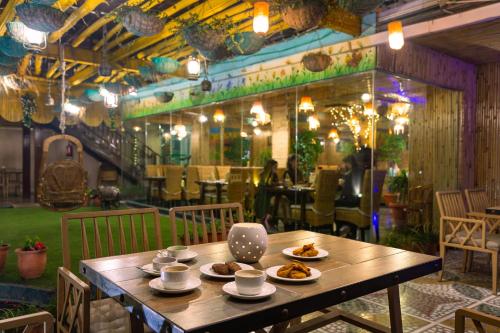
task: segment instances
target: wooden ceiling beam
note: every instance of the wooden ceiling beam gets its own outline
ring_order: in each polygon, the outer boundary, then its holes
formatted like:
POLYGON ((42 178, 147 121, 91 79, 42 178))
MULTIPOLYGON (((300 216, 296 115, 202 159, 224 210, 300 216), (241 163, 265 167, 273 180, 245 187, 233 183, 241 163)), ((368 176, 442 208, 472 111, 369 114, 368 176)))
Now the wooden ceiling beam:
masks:
POLYGON ((56 31, 51 33, 48 37, 48 42, 53 43, 57 42, 61 38, 62 38, 64 34, 74 26, 81 20, 90 13, 98 6, 107 0, 87 0, 67 17, 64 23, 63 27, 56 31))
POLYGON ((14 19, 15 15, 15 6, 23 2, 23 0, 9 0, 6 5, 2 10, 1 14, 0 15, 0 35, 4 35, 7 29, 6 24, 10 21, 14 19))
POLYGON ((59 60, 56 60, 47 71, 46 76, 47 79, 51 79, 52 77, 56 72, 59 68, 60 67, 60 63, 59 60))
POLYGON ((35 66, 34 74, 37 76, 41 75, 42 71, 43 58, 42 56, 37 54, 38 55, 35 55, 35 66))
POLYGON ((24 56, 18 67, 18 73, 20 76, 24 76, 26 73, 29 66, 31 62, 32 54, 28 54, 24 56))
MULTIPOLYGON (((66 67, 66 71, 67 71, 79 65, 77 62, 72 62, 74 63, 67 64, 66 67)), ((62 74, 59 70, 58 72, 54 74, 53 79, 58 79, 62 74)))
POLYGON ((77 0, 58 0, 51 6, 58 9, 64 12, 65 11, 70 7, 76 4, 77 0))

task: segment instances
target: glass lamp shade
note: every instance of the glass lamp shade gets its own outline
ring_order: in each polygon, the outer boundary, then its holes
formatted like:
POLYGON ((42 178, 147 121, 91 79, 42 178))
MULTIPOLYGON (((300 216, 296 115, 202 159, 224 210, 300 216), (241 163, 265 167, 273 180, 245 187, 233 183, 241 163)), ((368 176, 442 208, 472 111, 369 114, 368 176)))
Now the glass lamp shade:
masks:
POLYGON ((104 106, 107 108, 114 108, 118 107, 118 96, 117 94, 109 93, 104 96, 104 106))
POLYGON ((372 98, 371 94, 367 93, 363 93, 361 96, 361 99, 363 103, 367 103, 371 102, 372 98))
POLYGON ((225 120, 225 115, 222 109, 217 109, 214 113, 213 118, 215 122, 219 123, 223 123, 225 120))
POLYGON ((314 110, 314 106, 312 100, 313 99, 309 96, 303 96, 300 101, 299 108, 300 111, 305 112, 313 112, 314 110))
POLYGON ((253 28, 254 32, 258 34, 264 34, 268 32, 269 28, 269 3, 263 1, 259 1, 254 4, 254 9, 253 28))
POLYGON ((309 130, 317 130, 320 126, 320 122, 316 115, 312 115, 307 118, 307 121, 309 125, 309 130))
POLYGON ((328 138, 332 140, 336 145, 340 140, 338 132, 338 130, 334 128, 332 129, 331 129, 328 135, 328 138))
POLYGON ((402 22, 400 21, 393 21, 388 24, 389 45, 391 49, 398 50, 400 50, 404 45, 404 38, 402 22))
POLYGON ((188 78, 191 80, 196 80, 199 78, 201 70, 201 65, 200 61, 195 55, 191 55, 188 59, 187 64, 187 68, 188 78))
POLYGON ((265 111, 263 107, 262 102, 258 101, 255 101, 252 106, 250 112, 250 114, 256 114, 256 115, 260 114, 265 113, 265 111))

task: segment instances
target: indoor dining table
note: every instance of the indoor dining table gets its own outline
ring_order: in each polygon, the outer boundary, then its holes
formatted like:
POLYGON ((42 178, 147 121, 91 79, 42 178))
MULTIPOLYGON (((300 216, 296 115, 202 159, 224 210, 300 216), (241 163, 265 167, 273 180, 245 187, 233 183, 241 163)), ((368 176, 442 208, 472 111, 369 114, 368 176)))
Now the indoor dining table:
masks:
MULTIPOLYGON (((195 291, 180 295, 161 295, 152 291, 148 284, 151 278, 137 268, 152 261, 157 252, 155 251, 86 260, 80 261, 80 270, 89 282, 122 304, 131 314, 133 332, 141 331, 143 321, 155 332, 248 332, 276 324, 282 328, 295 318, 339 304, 387 288, 391 327, 390 332, 403 332, 399 296, 399 284, 440 270, 442 265, 440 258, 414 252, 301 230, 284 233, 269 235, 267 250, 259 262, 253 265, 257 270, 291 262, 281 253, 284 248, 312 243, 329 252, 329 256, 323 260, 307 261, 307 265, 321 271, 322 275, 317 281, 306 283, 284 283, 267 278, 278 289, 271 297, 258 301, 242 301, 231 298, 221 290, 226 281, 202 277, 202 285, 195 291)), ((190 275, 200 276, 199 266, 209 263, 232 260, 226 241, 190 246, 199 256, 187 265, 191 266, 190 275)), ((366 324, 368 320, 359 318, 366 324)))

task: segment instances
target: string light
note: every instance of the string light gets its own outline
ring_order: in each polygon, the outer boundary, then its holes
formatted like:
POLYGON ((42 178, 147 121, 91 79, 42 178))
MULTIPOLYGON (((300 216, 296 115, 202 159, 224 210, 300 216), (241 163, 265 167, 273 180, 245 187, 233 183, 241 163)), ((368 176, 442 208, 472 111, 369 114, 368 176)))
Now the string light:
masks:
POLYGON ((368 102, 364 104, 364 115, 368 117, 371 117, 375 115, 377 113, 374 110, 373 104, 372 102, 368 102))
POLYGON ((399 50, 404 46, 404 36, 402 22, 400 21, 393 21, 388 24, 388 37, 390 49, 399 50))
POLYGON ((263 1, 259 1, 254 3, 254 8, 253 29, 255 33, 260 34, 264 34, 268 32, 269 28, 269 3, 263 1))

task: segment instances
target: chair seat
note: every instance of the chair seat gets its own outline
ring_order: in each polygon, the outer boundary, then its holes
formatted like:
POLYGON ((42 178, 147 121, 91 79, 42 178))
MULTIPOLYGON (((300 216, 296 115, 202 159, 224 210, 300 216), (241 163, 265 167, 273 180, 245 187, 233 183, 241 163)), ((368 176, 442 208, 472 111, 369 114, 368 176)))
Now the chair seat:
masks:
POLYGON ((370 216, 366 214, 358 207, 337 207, 335 210, 335 220, 337 221, 348 222, 353 224, 358 227, 363 229, 371 227, 371 221, 370 216))
MULTIPOLYGON (((328 213, 323 214, 314 210, 314 204, 306 204, 306 222, 315 227, 326 225, 332 225, 334 221, 334 212, 328 213)), ((291 215, 293 220, 301 220, 301 205, 291 205, 291 215)))
MULTIPOLYGON (((492 250, 500 250, 500 234, 486 234, 486 248, 492 250)), ((460 231, 452 238, 452 234, 446 234, 445 238, 447 242, 459 244, 465 239, 466 235, 465 231, 460 231)), ((481 244, 481 236, 480 232, 476 232, 472 235, 472 239, 478 244, 481 244)), ((466 245, 475 246, 473 242, 469 239, 466 243, 466 245)))
POLYGON ((90 302, 90 333, 119 332, 130 332, 130 316, 123 306, 111 298, 98 300, 90 302))

